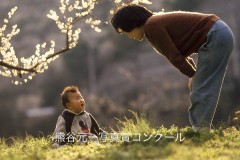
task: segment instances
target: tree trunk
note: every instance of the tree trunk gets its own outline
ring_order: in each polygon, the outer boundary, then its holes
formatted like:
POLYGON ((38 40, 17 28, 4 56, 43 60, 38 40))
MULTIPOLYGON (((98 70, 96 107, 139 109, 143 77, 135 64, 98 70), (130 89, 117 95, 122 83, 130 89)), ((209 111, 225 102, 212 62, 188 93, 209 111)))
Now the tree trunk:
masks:
POLYGON ((88 72, 89 88, 89 93, 92 94, 96 94, 97 90, 96 72, 95 57, 95 49, 90 46, 88 46, 88 72))
MULTIPOLYGON (((237 80, 240 80, 240 59, 239 52, 238 39, 238 35, 235 35, 235 46, 231 57, 233 73, 233 78, 237 80)), ((236 16, 233 12, 231 12, 229 17, 230 17, 231 28, 234 33, 238 33, 237 17, 236 16)))

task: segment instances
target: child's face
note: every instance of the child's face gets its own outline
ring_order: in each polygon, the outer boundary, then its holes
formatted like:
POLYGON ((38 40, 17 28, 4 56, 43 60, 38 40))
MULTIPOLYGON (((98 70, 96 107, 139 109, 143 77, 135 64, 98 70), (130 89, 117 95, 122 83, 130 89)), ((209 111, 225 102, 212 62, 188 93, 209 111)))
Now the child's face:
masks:
POLYGON ((80 92, 70 93, 72 92, 68 93, 68 101, 70 101, 66 104, 68 109, 74 112, 75 113, 79 113, 83 111, 85 107, 85 102, 80 92))

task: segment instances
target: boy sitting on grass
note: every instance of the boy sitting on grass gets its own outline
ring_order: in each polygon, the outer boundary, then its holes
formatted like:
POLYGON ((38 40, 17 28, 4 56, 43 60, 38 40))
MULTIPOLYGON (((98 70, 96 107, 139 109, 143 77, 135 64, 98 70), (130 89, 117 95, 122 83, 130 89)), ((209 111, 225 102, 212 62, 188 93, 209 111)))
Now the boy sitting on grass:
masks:
POLYGON ((88 139, 94 139, 96 140, 99 135, 104 132, 99 126, 97 122, 91 114, 85 111, 85 102, 79 90, 76 86, 69 86, 65 87, 61 95, 61 97, 62 103, 65 108, 65 109, 58 119, 54 133, 54 138, 52 146, 54 148, 58 147, 67 143, 83 142, 87 142, 88 139))

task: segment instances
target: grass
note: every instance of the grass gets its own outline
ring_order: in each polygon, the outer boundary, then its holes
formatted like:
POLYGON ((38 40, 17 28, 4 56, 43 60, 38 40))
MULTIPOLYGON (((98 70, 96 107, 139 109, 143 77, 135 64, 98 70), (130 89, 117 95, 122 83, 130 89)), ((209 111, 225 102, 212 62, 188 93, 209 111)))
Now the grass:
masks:
MULTIPOLYGON (((5 139, 0 139, 0 160, 77 160, 124 160, 122 159, 131 160, 173 160, 177 159, 186 160, 240 160, 240 132, 234 127, 223 129, 214 130, 209 134, 201 134, 194 132, 190 127, 180 128, 173 126, 170 128, 166 128, 162 126, 158 128, 153 128, 143 115, 139 116, 133 111, 134 119, 125 119, 122 121, 118 120, 118 131, 117 131, 119 142, 111 142, 110 134, 108 137, 107 142, 100 142, 100 144, 90 143, 87 145, 68 145, 55 149, 51 148, 51 136, 36 138, 29 135, 24 139, 15 138, 5 139), (121 142, 122 138, 127 134, 129 134, 128 138, 130 142, 121 142), (175 141, 180 133, 181 133, 182 138, 185 138, 181 143, 179 139, 175 141), (139 133, 141 141, 133 141, 139 133), (168 138, 164 136, 174 136, 174 138, 168 138), (143 141, 148 139, 150 137, 149 141, 143 141), (10 140, 12 144, 8 144, 10 140), (160 141, 156 142, 157 138, 160 141)), ((116 132, 112 130, 110 133, 116 132)))

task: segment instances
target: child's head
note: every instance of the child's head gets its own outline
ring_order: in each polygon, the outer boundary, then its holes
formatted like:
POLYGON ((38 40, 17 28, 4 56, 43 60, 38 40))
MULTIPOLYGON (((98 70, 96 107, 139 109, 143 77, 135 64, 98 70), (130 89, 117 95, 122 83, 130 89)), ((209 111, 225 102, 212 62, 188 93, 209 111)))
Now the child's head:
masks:
POLYGON ((121 8, 115 13, 111 20, 111 22, 116 31, 119 32, 123 31, 126 32, 130 32, 134 29, 143 26, 148 18, 153 15, 153 13, 144 7, 139 5, 129 5, 121 8))
POLYGON ((68 86, 66 87, 65 87, 61 95, 62 103, 65 108, 70 110, 75 113, 79 113, 83 111, 85 107, 85 102, 80 92, 79 93, 79 89, 75 86, 68 86))

